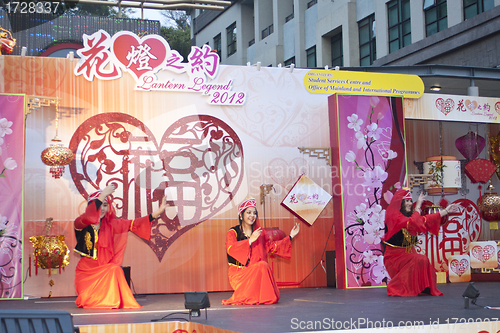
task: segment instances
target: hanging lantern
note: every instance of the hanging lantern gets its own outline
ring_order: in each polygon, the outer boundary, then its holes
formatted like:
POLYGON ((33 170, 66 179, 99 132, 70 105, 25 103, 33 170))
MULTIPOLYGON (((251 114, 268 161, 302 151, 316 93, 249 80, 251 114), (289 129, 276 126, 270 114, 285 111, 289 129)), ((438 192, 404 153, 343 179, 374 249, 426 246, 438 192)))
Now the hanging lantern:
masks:
POLYGON ((57 137, 52 140, 52 143, 49 147, 42 151, 41 156, 42 161, 45 165, 50 166, 50 172, 54 178, 59 179, 63 174, 65 165, 68 165, 73 159, 73 154, 70 149, 65 147, 60 143, 61 141, 57 137))
POLYGON ((7 30, 0 27, 0 49, 6 53, 8 54, 12 53, 13 49, 16 44, 16 39, 12 38, 12 36, 11 32, 7 30))
POLYGON ((482 195, 477 201, 477 206, 481 212, 481 215, 484 220, 492 222, 500 220, 500 196, 495 192, 490 192, 482 195))
POLYGON ((52 140, 52 144, 47 148, 42 151, 41 156, 42 161, 45 165, 50 166, 50 172, 54 178, 58 179, 63 176, 65 165, 70 164, 74 157, 73 153, 70 149, 65 147, 61 143, 61 141, 58 137, 58 123, 59 117, 58 106, 58 102, 56 102, 56 136, 52 140))
POLYGON ((463 156, 469 160, 474 160, 480 153, 484 149, 486 142, 485 138, 471 131, 469 131, 466 135, 460 137, 455 141, 455 145, 458 150, 463 156))
POLYGON ((433 179, 425 184, 424 188, 429 195, 440 195, 457 194, 459 189, 462 187, 460 161, 457 160, 455 156, 433 156, 427 158, 426 162, 423 163, 423 174, 433 174, 433 179))

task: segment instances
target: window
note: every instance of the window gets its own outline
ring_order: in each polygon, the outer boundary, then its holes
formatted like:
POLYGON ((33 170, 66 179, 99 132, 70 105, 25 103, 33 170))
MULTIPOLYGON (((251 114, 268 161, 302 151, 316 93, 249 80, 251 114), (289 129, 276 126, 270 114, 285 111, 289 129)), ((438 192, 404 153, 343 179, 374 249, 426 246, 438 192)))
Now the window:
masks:
POLYGON ((221 34, 217 34, 219 35, 215 36, 213 40, 214 44, 214 51, 215 49, 218 55, 221 60, 221 34))
POLYGON ((373 14, 358 22, 359 39, 360 47, 360 66, 367 66, 372 65, 374 60, 376 60, 376 49, 375 26, 375 15, 373 14))
POLYGON ((228 57, 235 53, 236 53, 237 49, 236 48, 236 41, 237 35, 236 22, 235 22, 226 28, 227 38, 227 55, 228 57))
POLYGON ((494 7, 494 0, 465 0, 463 1, 464 11, 464 18, 465 20, 477 15, 494 7))
POLYGON ((332 63, 332 67, 339 66, 343 66, 343 53, 342 36, 342 32, 340 32, 332 37, 331 40, 331 51, 332 63))
POLYGON ((434 0, 432 5, 431 5, 426 8, 424 8, 425 12, 426 36, 430 36, 434 34, 447 28, 448 27, 447 18, 447 0, 434 0))
POLYGON ((316 46, 314 46, 306 50, 307 66, 309 68, 315 68, 316 66, 316 46))
POLYGON ((317 4, 317 0, 312 0, 308 2, 307 5, 307 9, 312 7, 313 6, 317 4))
POLYGON ((410 0, 393 0, 387 3, 388 13, 389 47, 389 52, 391 53, 399 49, 411 44, 411 36, 410 13, 410 0))
POLYGON ((292 65, 290 64, 295 64, 295 57, 293 57, 289 59, 284 62, 284 65, 287 66, 292 65))

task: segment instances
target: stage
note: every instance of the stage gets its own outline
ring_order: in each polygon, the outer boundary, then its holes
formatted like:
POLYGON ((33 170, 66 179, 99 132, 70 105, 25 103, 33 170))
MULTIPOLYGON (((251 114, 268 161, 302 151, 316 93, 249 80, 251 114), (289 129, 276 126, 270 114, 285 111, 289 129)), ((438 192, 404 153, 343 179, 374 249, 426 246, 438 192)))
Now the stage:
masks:
MULTIPOLYGON (((247 333, 262 332, 297 332, 326 331, 338 329, 345 329, 352 331, 369 328, 388 328, 393 327, 393 331, 401 331, 401 327, 408 329, 416 329, 420 332, 443 331, 478 332, 482 330, 488 332, 495 332, 499 330, 498 323, 488 324, 488 322, 499 322, 500 310, 488 309, 471 304, 469 309, 464 308, 464 299, 462 295, 469 283, 449 283, 438 285, 444 296, 423 296, 407 298, 387 297, 385 288, 356 289, 342 290, 331 288, 299 288, 281 289, 281 298, 279 303, 272 305, 250 306, 225 306, 221 304, 222 299, 229 298, 232 292, 220 292, 208 293, 211 305, 207 312, 209 318, 205 319, 205 310, 201 310, 201 316, 192 318, 191 322, 208 326, 186 325, 188 313, 184 306, 184 294, 171 294, 137 295, 136 299, 143 308, 135 310, 116 310, 82 309, 75 306, 75 297, 53 298, 30 298, 26 300, 7 300, 0 302, 0 309, 45 310, 64 310, 71 313, 74 325, 80 327, 81 332, 122 332, 126 327, 129 332, 174 332, 163 323, 177 321, 176 328, 189 332, 222 332, 227 331, 247 333), (471 320, 482 325, 470 324, 471 320)), ((483 306, 500 307, 500 290, 498 282, 475 282, 480 294, 476 304, 483 306)))

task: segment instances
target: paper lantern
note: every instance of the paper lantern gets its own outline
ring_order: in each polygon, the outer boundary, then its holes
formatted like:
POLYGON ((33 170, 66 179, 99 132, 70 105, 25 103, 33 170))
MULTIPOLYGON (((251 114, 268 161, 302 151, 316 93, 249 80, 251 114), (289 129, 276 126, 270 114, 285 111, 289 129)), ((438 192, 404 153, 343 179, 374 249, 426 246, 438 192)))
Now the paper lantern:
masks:
POLYGON ((41 156, 42 161, 45 165, 50 166, 50 172, 54 178, 59 179, 63 175, 65 166, 72 162, 74 156, 72 151, 68 148, 63 146, 60 142, 53 138, 53 143, 49 147, 42 151, 41 156))
POLYGON ((440 195, 457 194, 459 189, 462 187, 460 161, 457 160, 455 156, 433 156, 427 158, 427 161, 423 163, 423 174, 432 174, 435 178, 431 181, 428 182, 423 186, 429 195, 440 195))
POLYGON ((477 206, 481 213, 482 218, 487 221, 500 221, 500 197, 497 193, 493 192, 489 192, 482 195, 477 201, 477 206))
POLYGON ((474 159, 466 164, 465 168, 465 172, 467 176, 468 176, 472 183, 478 183, 476 182, 486 183, 491 177, 495 172, 497 168, 493 163, 485 159, 474 159))
POLYGON ((470 131, 465 135, 458 138, 455 142, 456 147, 463 156, 469 160, 475 159, 485 147, 486 140, 482 137, 471 131, 470 131))

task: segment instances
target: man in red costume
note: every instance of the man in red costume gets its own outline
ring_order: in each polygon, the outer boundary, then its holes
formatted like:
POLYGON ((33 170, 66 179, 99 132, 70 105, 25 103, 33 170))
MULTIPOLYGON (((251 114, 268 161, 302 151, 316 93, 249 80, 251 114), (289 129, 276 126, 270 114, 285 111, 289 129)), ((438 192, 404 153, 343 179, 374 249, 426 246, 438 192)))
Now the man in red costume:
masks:
POLYGON ((74 251, 82 255, 76 268, 75 285, 78 296, 76 300, 77 307, 90 308, 141 308, 135 299, 127 283, 121 266, 126 246, 128 231, 132 231, 140 237, 149 240, 151 232, 151 223, 163 213, 166 207, 166 196, 163 200, 158 210, 148 216, 132 220, 117 219, 110 196, 115 190, 115 186, 111 185, 89 196, 86 211, 75 220, 74 224, 77 243, 74 251))
POLYGON ((258 220, 255 199, 251 198, 246 200, 240 205, 238 210, 239 224, 229 229, 226 239, 227 256, 229 265, 229 280, 234 292, 231 298, 223 301, 224 305, 237 304, 272 304, 278 302, 280 295, 270 267, 267 262, 267 254, 271 253, 289 259, 291 258, 291 240, 299 233, 299 227, 297 223, 290 233, 290 236, 278 241, 271 241, 268 235, 258 224, 258 220))
POLYGON ((384 264, 391 279, 387 286, 387 295, 392 296, 416 296, 422 293, 438 296, 443 294, 436 287, 436 272, 425 255, 417 254, 414 248, 417 242, 417 234, 428 232, 437 235, 441 225, 441 218, 457 208, 457 204, 451 204, 439 212, 422 216, 421 207, 425 196, 421 193, 413 210, 411 192, 404 188, 397 191, 393 197, 386 211, 385 219, 386 233, 383 239, 386 246, 384 257, 384 264))

